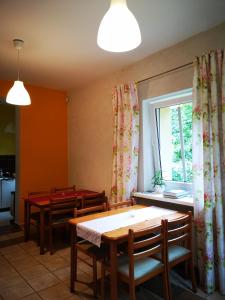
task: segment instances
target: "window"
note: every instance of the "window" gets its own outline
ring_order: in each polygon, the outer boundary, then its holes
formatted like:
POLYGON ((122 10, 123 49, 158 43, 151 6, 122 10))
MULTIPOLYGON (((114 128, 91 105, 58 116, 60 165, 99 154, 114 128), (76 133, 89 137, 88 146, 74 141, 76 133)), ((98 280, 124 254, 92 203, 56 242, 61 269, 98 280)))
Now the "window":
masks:
POLYGON ((188 89, 143 101, 142 112, 142 130, 141 134, 142 140, 142 157, 143 165, 139 172, 140 177, 139 184, 140 190, 145 191, 152 190, 151 183, 151 179, 155 171, 161 169, 164 181, 168 188, 184 188, 190 190, 192 185, 192 90, 188 89))
POLYGON ((158 149, 159 152, 160 164, 164 180, 168 180, 182 182, 192 182, 192 102, 175 105, 170 105, 172 106, 158 108, 155 110, 155 114, 157 127, 158 149))

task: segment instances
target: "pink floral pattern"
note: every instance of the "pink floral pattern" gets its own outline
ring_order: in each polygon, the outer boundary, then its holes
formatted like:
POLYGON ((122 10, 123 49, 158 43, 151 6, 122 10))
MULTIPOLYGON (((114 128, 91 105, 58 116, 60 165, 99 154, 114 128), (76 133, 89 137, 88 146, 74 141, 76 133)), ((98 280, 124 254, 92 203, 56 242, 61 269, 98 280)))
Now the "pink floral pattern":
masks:
POLYGON ((219 50, 209 53, 197 58, 194 64, 193 97, 193 195, 195 208, 195 218, 197 245, 197 258, 201 283, 204 284, 206 292, 211 293, 218 287, 222 294, 225 294, 225 238, 224 234, 225 218, 224 214, 225 210, 225 128, 225 59, 223 50, 219 50))
POLYGON ((137 174, 138 162, 139 140, 139 106, 136 85, 132 82, 127 84, 116 86, 113 92, 113 118, 114 123, 113 134, 114 138, 113 143, 113 170, 112 179, 111 198, 112 202, 118 202, 126 200, 130 198, 132 192, 136 191, 137 187, 137 174))

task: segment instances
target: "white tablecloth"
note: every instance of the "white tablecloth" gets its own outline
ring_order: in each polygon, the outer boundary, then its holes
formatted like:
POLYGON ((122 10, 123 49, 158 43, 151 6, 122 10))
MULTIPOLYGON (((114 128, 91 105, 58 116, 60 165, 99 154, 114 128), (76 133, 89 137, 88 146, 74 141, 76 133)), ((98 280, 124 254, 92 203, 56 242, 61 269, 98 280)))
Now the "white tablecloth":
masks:
POLYGON ((125 212, 113 215, 92 220, 80 223, 77 224, 77 235, 82 238, 89 241, 94 244, 100 247, 101 241, 101 235, 104 233, 124 227, 145 221, 159 217, 162 217, 175 212, 175 211, 152 206, 148 207, 134 210, 133 208, 127 212, 125 212))

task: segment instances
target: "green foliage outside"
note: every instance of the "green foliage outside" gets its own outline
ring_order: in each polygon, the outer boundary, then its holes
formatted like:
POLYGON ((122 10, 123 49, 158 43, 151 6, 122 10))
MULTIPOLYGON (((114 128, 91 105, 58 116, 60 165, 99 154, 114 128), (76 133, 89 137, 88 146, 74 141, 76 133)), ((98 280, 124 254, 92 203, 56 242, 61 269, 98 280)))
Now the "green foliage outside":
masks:
MULTIPOLYGON (((192 103, 186 103, 180 105, 181 111, 182 123, 183 129, 184 151, 185 162, 186 174, 186 182, 192 182, 192 103)), ((174 148, 173 157, 173 163, 175 163, 172 169, 172 181, 184 181, 181 151, 180 137, 178 107, 174 107, 171 114, 172 120, 171 125, 172 123, 172 143, 174 148)))

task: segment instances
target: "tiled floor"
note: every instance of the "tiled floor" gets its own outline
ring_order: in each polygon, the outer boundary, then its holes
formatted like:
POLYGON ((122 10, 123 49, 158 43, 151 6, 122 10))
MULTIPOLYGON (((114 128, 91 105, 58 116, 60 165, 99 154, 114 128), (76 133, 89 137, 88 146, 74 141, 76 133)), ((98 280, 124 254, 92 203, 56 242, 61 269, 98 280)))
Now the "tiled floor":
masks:
MULTIPOLYGON (((70 271, 70 248, 65 248, 57 251, 52 256, 47 253, 43 255, 39 255, 39 249, 35 241, 22 242, 9 246, 0 248, 0 300, 15 300, 19 299, 34 300, 42 299, 47 300, 57 300, 76 299, 74 300, 94 299, 92 296, 92 289, 83 283, 76 283, 76 294, 71 294, 69 289, 70 271)), ((88 282, 92 281, 91 270, 88 266, 79 260, 78 267, 78 277, 81 281, 88 282)), ((151 293, 151 288, 150 290, 147 285, 137 290, 137 299, 144 300, 157 300, 162 299, 158 296, 151 293)), ((176 291, 177 295, 174 299, 178 300, 191 300, 196 299, 194 295, 186 291, 184 287, 179 287, 176 291)), ((224 300, 224 297, 215 294, 207 298, 204 293, 199 291, 198 295, 203 298, 197 299, 224 300)), ((126 288, 122 286, 119 293, 119 300, 129 299, 126 288)))
MULTIPOLYGON (((71 294, 69 290, 70 268, 70 248, 59 250, 53 255, 49 255, 47 252, 45 255, 39 255, 39 249, 34 241, 30 241, 26 243, 23 242, 16 245, 0 248, 0 299, 9 300, 25 299, 29 300, 44 299, 49 300, 80 299, 88 299, 92 292, 92 291, 86 284, 78 283, 76 287, 78 291, 77 295, 71 294)), ((78 266, 78 278, 86 282, 91 282, 90 268, 81 262, 78 266)))

